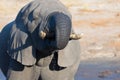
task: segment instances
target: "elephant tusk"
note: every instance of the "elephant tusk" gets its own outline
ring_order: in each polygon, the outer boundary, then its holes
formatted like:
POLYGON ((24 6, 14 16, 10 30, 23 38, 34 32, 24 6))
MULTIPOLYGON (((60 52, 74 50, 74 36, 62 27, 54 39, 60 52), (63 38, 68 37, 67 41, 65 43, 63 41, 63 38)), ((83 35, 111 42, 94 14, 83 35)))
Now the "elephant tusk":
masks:
POLYGON ((40 36, 43 40, 46 36, 46 33, 42 31, 40 31, 40 36))
MULTIPOLYGON (((70 33, 70 40, 77 40, 82 38, 83 37, 83 33, 79 34, 72 33, 71 35, 70 33)), ((40 36, 43 40, 46 36, 47 38, 47 35, 44 31, 40 31, 40 36)))
POLYGON ((83 37, 83 33, 79 34, 72 33, 70 36, 70 40, 77 40, 82 38, 83 37))

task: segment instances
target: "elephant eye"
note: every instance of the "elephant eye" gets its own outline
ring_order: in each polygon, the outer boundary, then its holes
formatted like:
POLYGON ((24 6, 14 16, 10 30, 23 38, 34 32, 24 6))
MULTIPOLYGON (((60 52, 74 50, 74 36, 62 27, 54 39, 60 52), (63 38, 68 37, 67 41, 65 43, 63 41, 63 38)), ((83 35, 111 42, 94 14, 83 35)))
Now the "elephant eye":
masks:
POLYGON ((32 22, 34 18, 33 17, 33 11, 29 14, 28 19, 31 23, 32 22))

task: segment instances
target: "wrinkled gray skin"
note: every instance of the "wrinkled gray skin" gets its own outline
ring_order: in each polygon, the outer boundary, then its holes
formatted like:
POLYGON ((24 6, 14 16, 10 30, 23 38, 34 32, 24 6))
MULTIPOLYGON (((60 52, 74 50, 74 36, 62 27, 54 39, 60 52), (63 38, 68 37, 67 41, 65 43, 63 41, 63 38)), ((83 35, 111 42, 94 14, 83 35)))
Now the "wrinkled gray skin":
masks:
POLYGON ((71 29, 72 27, 71 20, 71 16, 69 12, 67 10, 64 5, 63 5, 57 0, 34 0, 34 1, 30 3, 21 9, 17 16, 15 20, 4 27, 0 34, 0 67, 7 79, 8 80, 74 80, 74 77, 79 65, 80 59, 79 60, 80 54, 80 50, 79 41, 69 40, 70 33, 72 33, 71 29), (49 36, 44 39, 41 38, 39 34, 41 30, 47 33, 49 36), (47 2, 52 5, 49 5, 45 2, 47 2), (52 38, 51 36, 52 33, 52 38))

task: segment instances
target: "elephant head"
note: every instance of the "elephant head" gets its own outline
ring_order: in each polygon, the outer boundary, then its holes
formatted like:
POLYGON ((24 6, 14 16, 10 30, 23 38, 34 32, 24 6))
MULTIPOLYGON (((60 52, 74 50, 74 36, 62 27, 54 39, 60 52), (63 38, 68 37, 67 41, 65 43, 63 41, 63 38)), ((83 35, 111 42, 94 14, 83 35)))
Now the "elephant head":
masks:
MULTIPOLYGON (((44 9, 46 8, 47 8, 45 5, 45 8, 44 7, 42 7, 42 11, 39 10, 40 6, 33 2, 34 3, 29 4, 22 8, 17 17, 15 21, 17 25, 17 29, 18 27, 22 32, 26 27, 25 31, 26 29, 25 33, 28 33, 29 32, 32 39, 32 44, 33 42, 32 46, 36 48, 37 50, 42 51, 49 51, 49 49, 53 51, 54 50, 60 50, 66 47, 67 44, 69 40, 72 40, 70 39, 71 27, 72 25, 70 13, 65 10, 60 9, 59 11, 56 7, 56 10, 52 10, 52 8, 50 12, 50 10, 46 11, 48 9, 44 9), (41 36, 41 32, 45 32, 46 34, 46 38, 43 39, 41 36), (35 4, 36 4, 36 6, 32 5, 35 4), (22 30, 21 30, 20 28, 22 28, 22 30)), ((27 34, 28 36, 30 35, 28 34, 27 34)))
MULTIPOLYGON (((50 14, 47 19, 47 23, 48 22, 46 26, 44 27, 42 31, 46 32, 47 37, 44 39, 46 39, 50 40, 50 44, 49 47, 55 50, 60 50, 64 48, 65 48, 65 47, 67 44, 69 40, 71 31, 71 20, 68 16, 64 14, 59 12, 55 12, 55 13, 50 14)), ((39 28, 39 29, 41 33, 41 28, 39 28)), ((39 36, 41 37, 40 33, 39 36)))

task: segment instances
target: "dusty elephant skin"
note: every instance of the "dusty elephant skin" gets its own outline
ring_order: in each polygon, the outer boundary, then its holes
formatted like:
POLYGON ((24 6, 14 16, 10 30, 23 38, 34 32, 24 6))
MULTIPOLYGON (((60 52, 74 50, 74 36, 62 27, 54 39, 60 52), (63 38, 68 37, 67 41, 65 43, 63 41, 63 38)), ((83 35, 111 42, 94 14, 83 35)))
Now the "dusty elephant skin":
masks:
POLYGON ((18 14, 15 20, 4 27, 5 28, 1 31, 0 40, 0 67, 7 79, 8 80, 74 80, 74 76, 78 68, 80 59, 79 57, 80 51, 79 41, 75 40, 70 40, 69 42, 70 34, 73 33, 71 21, 71 16, 69 12, 66 7, 59 2, 59 0, 34 0, 22 8, 18 14), (47 35, 52 34, 53 34, 53 37, 49 38, 50 37, 47 37, 43 39, 41 38, 40 33, 42 31, 46 32, 47 35))

